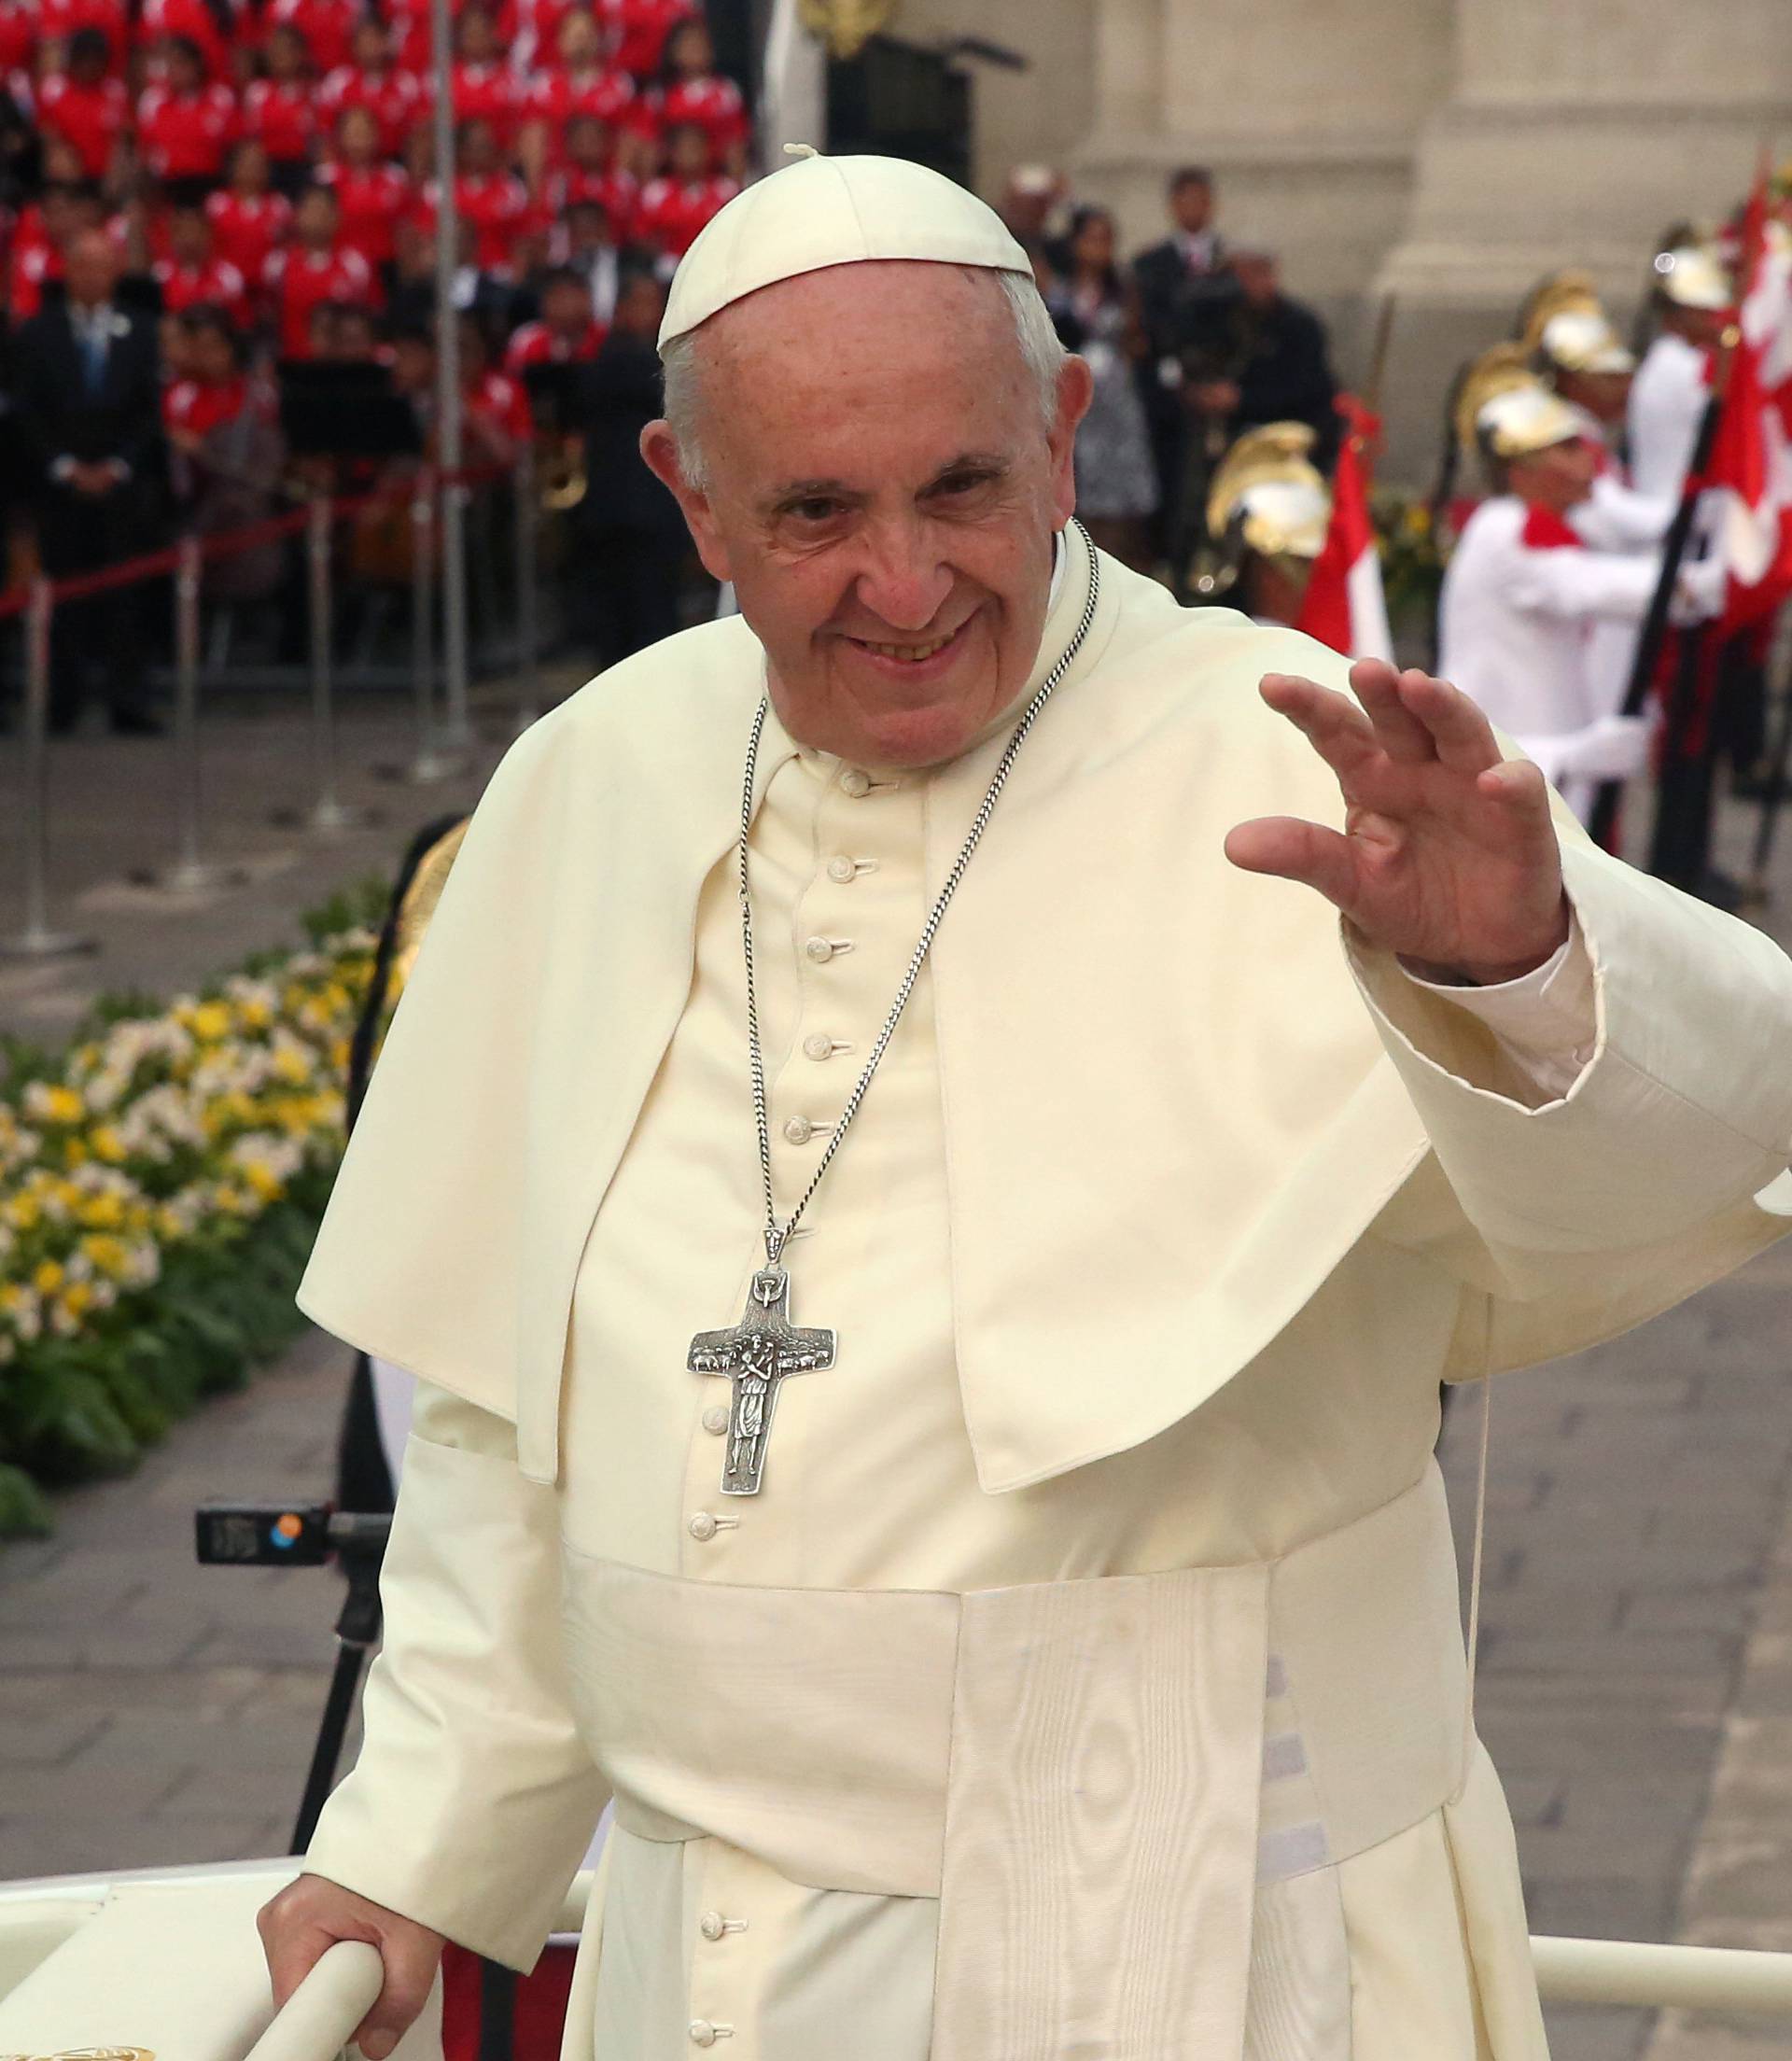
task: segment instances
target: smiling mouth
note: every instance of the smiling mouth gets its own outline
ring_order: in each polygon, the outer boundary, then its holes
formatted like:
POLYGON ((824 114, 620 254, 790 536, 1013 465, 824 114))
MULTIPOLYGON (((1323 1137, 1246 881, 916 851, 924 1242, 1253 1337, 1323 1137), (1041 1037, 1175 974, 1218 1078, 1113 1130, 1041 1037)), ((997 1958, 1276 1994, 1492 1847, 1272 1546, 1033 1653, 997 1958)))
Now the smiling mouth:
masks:
POLYGON ((857 648, 882 658, 903 664, 920 664, 945 649, 958 638, 964 627, 961 623, 953 632, 920 643, 907 644, 883 642, 853 638, 846 639, 857 648))

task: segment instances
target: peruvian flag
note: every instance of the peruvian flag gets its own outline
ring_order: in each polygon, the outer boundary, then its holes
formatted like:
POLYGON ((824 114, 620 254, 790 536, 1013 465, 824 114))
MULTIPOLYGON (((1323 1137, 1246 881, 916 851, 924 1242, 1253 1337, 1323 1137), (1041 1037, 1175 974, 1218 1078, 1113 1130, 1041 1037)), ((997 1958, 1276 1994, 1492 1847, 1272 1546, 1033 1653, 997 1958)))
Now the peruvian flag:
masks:
POLYGON ((1368 498, 1369 471, 1368 453, 1379 428, 1379 419, 1352 396, 1342 395, 1336 403, 1346 426, 1332 484, 1332 507, 1326 540, 1312 569, 1296 628, 1351 657, 1372 657, 1393 662, 1393 645, 1368 498))
POLYGON ((1726 636, 1766 620, 1792 590, 1792 242, 1782 232, 1770 237, 1764 168, 1744 212, 1739 273, 1743 283, 1735 344, 1706 483, 1723 496, 1722 541, 1729 574, 1721 629, 1726 636))

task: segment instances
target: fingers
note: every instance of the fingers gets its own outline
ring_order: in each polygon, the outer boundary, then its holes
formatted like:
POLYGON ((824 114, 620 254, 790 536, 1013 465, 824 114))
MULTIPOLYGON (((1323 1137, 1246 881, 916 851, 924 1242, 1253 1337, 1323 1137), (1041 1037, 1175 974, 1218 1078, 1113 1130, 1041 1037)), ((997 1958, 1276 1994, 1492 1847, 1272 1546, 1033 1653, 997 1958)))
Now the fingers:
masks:
POLYGON ((1349 697, 1298 676, 1265 674, 1259 688, 1265 703, 1301 730, 1322 758, 1341 777, 1346 777, 1376 753, 1379 742, 1369 719, 1349 697))
POLYGON ((1294 817, 1253 819, 1233 827, 1223 845, 1226 858, 1242 870, 1287 878, 1310 886, 1348 914, 1356 902, 1359 885, 1359 859, 1349 836, 1294 817))
POLYGON ((366 2061, 385 2061, 427 2002, 444 1942, 441 1934, 323 1878, 302 1874, 259 1912, 257 1922, 268 1962, 275 2009, 282 2008, 325 1952, 343 1940, 358 1940, 376 1946, 385 1970, 383 1990, 355 2035, 366 2061))
POLYGON ((356 2033, 354 2041, 367 2061, 385 2061, 419 2014, 428 1998, 441 1949, 440 1940, 427 1949, 415 1940, 385 1939, 380 1943, 386 1978, 380 1996, 356 2033))
POLYGON ((1453 770, 1477 774, 1499 762, 1502 754, 1491 725, 1479 708, 1465 694, 1450 684, 1415 669, 1398 675, 1398 696, 1404 709, 1426 728, 1435 758, 1453 770))
POLYGON ((1425 763, 1436 756, 1431 734, 1422 720, 1405 706, 1400 690, 1402 677, 1392 665, 1379 660, 1359 660, 1351 668, 1349 679, 1372 724, 1377 740, 1391 759, 1404 763, 1425 763))

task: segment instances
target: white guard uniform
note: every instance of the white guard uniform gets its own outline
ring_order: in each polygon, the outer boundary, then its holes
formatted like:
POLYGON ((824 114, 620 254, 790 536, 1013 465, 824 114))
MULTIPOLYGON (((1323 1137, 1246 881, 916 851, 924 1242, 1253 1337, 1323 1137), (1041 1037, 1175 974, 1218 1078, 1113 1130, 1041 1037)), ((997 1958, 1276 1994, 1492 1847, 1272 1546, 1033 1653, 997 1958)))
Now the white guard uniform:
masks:
POLYGON ((1447 568, 1439 605, 1439 666, 1535 760, 1584 821, 1600 778, 1627 769, 1617 761, 1607 764, 1602 721, 1613 718, 1610 672, 1599 670, 1593 631, 1603 623, 1633 643, 1658 579, 1659 555, 1589 550, 1568 525, 1508 494, 1484 501, 1469 520, 1447 568))

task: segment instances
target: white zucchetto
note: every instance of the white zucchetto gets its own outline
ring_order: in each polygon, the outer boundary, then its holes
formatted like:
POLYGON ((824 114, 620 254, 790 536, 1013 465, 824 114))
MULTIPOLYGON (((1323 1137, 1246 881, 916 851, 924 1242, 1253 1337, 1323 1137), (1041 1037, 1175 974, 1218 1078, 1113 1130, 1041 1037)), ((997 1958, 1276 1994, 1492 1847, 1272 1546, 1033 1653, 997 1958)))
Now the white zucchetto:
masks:
POLYGON ((657 344, 661 351, 732 302, 779 281, 833 266, 871 260, 909 259, 979 267, 1033 277, 1031 261, 996 213, 977 197, 933 170, 905 161, 873 155, 836 158, 809 154, 747 188, 726 204, 702 231, 676 270, 657 344))

